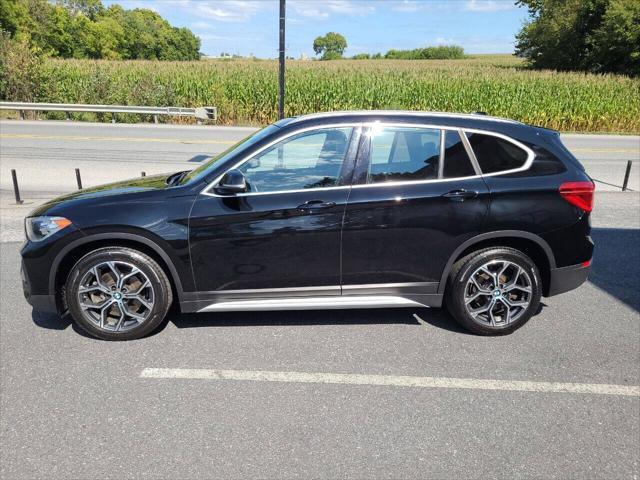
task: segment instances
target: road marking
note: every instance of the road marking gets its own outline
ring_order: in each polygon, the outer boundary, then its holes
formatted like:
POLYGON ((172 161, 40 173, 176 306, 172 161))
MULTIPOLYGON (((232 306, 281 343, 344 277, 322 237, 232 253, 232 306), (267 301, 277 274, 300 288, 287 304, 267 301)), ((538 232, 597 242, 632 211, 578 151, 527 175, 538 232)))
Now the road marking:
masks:
POLYGON ((629 148, 587 148, 578 147, 576 148, 569 148, 570 152, 589 153, 640 153, 640 149, 629 148))
POLYGON ((174 138, 161 138, 139 137, 114 137, 92 136, 55 135, 16 134, 0 134, 0 138, 11 139, 25 139, 48 140, 73 141, 108 141, 131 142, 145 142, 168 143, 193 144, 216 144, 233 145, 238 141, 226 140, 194 140, 174 138))
POLYGON ((229 380, 271 382, 336 384, 428 388, 520 391, 546 393, 567 393, 640 397, 640 386, 543 382, 477 379, 434 377, 352 374, 292 372, 204 369, 158 368, 145 368, 139 375, 143 378, 167 379, 229 380))
POLYGON ((429 327, 428 323, 417 315, 417 314, 414 313, 413 316, 420 325, 427 327, 429 327))

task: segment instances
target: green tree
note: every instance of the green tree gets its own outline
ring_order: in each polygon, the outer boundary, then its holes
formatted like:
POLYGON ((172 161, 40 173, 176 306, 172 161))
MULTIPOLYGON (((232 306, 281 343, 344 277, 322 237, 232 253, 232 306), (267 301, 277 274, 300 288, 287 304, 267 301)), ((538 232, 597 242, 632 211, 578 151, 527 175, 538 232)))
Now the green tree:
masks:
POLYGON ((120 5, 103 6, 100 0, 57 0, 55 4, 45 0, 0 0, 0 29, 9 33, 12 38, 26 41, 30 46, 38 49, 47 55, 68 58, 188 60, 199 60, 200 39, 188 29, 173 27, 157 13, 147 9, 124 10, 120 5))
POLYGON ((70 13, 73 16, 81 13, 92 20, 94 20, 104 12, 104 8, 100 0, 58 0, 58 4, 64 6, 70 13))
POLYGON ((603 17, 601 25, 594 31, 589 41, 592 45, 591 52, 587 59, 593 70, 611 72, 621 72, 636 76, 640 75, 640 2, 633 0, 612 0, 603 17))
POLYGON ((516 54, 527 58, 534 68, 547 68, 559 70, 577 70, 638 74, 638 55, 640 55, 640 9, 638 0, 518 0, 518 4, 528 7, 530 19, 516 36, 516 54))
POLYGON ((11 38, 7 32, 0 31, 0 99, 16 101, 37 101, 36 95, 40 88, 41 78, 41 68, 42 58, 41 53, 32 48, 26 39, 19 39, 11 38))
POLYGON ((422 59, 461 59, 466 58, 462 47, 454 45, 440 45, 442 46, 419 48, 408 50, 401 50, 391 49, 385 54, 385 58, 390 59, 421 60, 422 59))
POLYGON ((330 32, 325 35, 317 37, 313 43, 313 47, 314 51, 317 55, 321 55, 321 60, 328 60, 341 58, 347 46, 347 42, 344 36, 338 33, 330 32))
POLYGON ((32 22, 26 2, 18 0, 2 0, 0 3, 0 30, 7 32, 12 36, 15 36, 19 32, 33 27, 32 22))

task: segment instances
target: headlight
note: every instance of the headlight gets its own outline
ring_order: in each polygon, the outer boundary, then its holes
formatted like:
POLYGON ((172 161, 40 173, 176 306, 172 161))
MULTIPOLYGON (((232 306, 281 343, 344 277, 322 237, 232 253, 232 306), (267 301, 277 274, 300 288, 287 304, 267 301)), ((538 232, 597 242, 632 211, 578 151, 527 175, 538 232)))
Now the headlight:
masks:
POLYGON ((38 242, 63 229, 71 224, 71 221, 62 217, 42 216, 40 217, 30 217, 25 219, 25 229, 27 238, 33 242, 38 242))

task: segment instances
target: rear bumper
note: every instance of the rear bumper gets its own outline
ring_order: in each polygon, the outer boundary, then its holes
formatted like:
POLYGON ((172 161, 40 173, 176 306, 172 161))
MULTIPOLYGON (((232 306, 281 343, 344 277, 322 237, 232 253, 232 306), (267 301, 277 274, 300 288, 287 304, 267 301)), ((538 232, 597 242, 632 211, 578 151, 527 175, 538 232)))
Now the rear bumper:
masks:
POLYGON ((587 265, 583 263, 560 268, 552 269, 550 275, 549 290, 545 296, 549 297, 570 291, 578 287, 587 280, 591 267, 591 261, 589 261, 587 265))

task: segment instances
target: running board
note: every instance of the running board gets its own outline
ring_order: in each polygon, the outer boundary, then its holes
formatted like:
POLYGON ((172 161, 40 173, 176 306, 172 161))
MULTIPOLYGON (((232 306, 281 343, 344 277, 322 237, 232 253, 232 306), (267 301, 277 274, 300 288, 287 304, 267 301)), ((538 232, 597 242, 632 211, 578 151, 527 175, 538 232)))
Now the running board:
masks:
POLYGON ((200 312, 258 311, 297 310, 349 309, 354 308, 370 308, 425 307, 423 304, 400 296, 330 296, 328 297, 303 297, 250 300, 239 300, 215 302, 197 311, 200 312))

